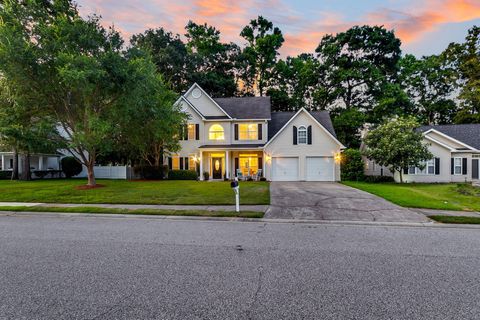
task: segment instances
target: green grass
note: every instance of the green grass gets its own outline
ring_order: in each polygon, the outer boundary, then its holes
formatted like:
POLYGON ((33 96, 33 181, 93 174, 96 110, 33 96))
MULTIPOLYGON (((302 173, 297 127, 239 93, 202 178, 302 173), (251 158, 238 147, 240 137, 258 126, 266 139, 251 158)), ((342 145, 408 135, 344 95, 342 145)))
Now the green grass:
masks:
POLYGON ((217 217, 231 217, 254 218, 262 218, 264 214, 263 212, 259 212, 247 211, 238 213, 229 211, 218 211, 196 210, 175 210, 153 209, 126 209, 114 208, 92 207, 87 206, 66 208, 67 207, 44 207, 36 206, 32 207, 20 206, 0 206, 0 211, 29 212, 51 212, 74 213, 106 214, 114 214, 163 215, 188 216, 217 217))
MULTIPOLYGON (((30 202, 91 204, 98 203, 123 204, 161 204, 210 205, 230 205, 235 203, 234 195, 229 182, 176 181, 136 181, 114 180, 98 180, 97 183, 105 185, 105 187, 87 190, 79 190, 74 187, 86 185, 86 180, 81 179, 63 180, 47 180, 21 181, 0 180, 0 202, 30 202)), ((270 204, 269 186, 268 182, 240 182, 240 190, 241 204, 270 204)))
POLYGON ((480 211, 480 197, 475 195, 475 191, 469 194, 465 192, 465 188, 469 189, 474 187, 458 184, 406 184, 384 183, 377 183, 355 182, 345 181, 343 184, 374 194, 403 207, 422 208, 446 210, 469 211, 480 211))
POLYGON ((478 217, 458 216, 454 216, 437 215, 433 215, 428 217, 438 222, 452 224, 480 224, 480 218, 478 217))

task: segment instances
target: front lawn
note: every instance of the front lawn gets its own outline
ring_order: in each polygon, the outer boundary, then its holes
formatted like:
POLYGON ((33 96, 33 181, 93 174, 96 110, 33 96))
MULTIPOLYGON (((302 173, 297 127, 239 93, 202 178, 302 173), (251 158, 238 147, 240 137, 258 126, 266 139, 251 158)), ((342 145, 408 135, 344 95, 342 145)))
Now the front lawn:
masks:
MULTIPOLYGON (((87 204, 98 203, 123 204, 174 204, 197 205, 230 205, 235 203, 234 195, 229 182, 174 181, 136 181, 114 180, 100 180, 96 182, 106 187, 84 190, 79 190, 75 188, 86 184, 86 180, 81 179, 63 180, 65 179, 53 180, 19 181, 0 180, 0 202, 34 202, 57 203, 83 203, 87 204)), ((240 204, 270 204, 269 186, 268 182, 240 182, 240 204)))
POLYGON ((433 215, 428 217, 438 222, 452 224, 480 224, 480 219, 479 217, 459 216, 453 216, 437 215, 433 215))
POLYGON ((447 210, 470 211, 480 211, 480 196, 476 195, 476 191, 471 186, 460 184, 406 184, 384 183, 372 183, 345 181, 343 184, 374 194, 403 207, 422 208, 447 210), (470 190, 471 188, 474 192, 465 192, 465 189, 470 190))

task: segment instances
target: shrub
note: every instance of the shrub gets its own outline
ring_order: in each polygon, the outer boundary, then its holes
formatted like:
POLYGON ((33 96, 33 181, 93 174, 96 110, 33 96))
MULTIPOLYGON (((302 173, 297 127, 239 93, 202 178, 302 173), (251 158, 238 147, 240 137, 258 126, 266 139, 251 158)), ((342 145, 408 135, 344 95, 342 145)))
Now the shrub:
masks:
POLYGON ((62 170, 67 178, 70 178, 79 174, 82 172, 82 165, 78 160, 73 157, 65 157, 61 159, 61 164, 62 170))
POLYGON ((395 182, 394 178, 390 176, 364 176, 364 181, 370 183, 378 183, 391 182, 395 182))
POLYGON ((170 170, 168 174, 168 179, 171 180, 197 180, 198 176, 196 172, 191 170, 170 170))
POLYGON ((0 171, 0 180, 2 180, 11 179, 12 173, 12 171, 0 171))
POLYGON ((205 181, 209 180, 209 176, 210 176, 209 172, 203 172, 203 176, 205 181))
POLYGON ((140 176, 141 179, 152 180, 159 180, 164 179, 168 176, 169 169, 167 165, 157 166, 153 166, 145 165, 143 166, 135 166, 134 168, 134 172, 135 174, 140 176))
POLYGON ((341 180, 354 181, 360 181, 364 179, 364 164, 360 150, 354 149, 345 149, 342 155, 341 168, 341 180))
POLYGON ((36 170, 32 172, 39 178, 42 179, 47 176, 50 172, 46 170, 36 170))
POLYGON ((262 177, 258 180, 262 181, 266 181, 267 179, 264 177, 262 177))

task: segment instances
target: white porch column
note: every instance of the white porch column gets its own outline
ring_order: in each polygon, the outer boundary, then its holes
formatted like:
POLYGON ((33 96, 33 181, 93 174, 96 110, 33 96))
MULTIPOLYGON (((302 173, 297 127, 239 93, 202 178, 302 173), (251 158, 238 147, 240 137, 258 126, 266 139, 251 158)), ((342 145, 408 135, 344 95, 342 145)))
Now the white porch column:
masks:
POLYGON ((39 155, 38 160, 38 170, 43 170, 43 156, 39 155))
POLYGON ((202 181, 204 180, 203 173, 203 151, 200 150, 200 164, 199 169, 200 171, 199 175, 200 173, 200 180, 202 181))
POLYGON ((2 163, 1 170, 4 171, 6 170, 5 157, 3 154, 1 157, 2 163))
POLYGON ((266 177, 266 153, 264 152, 262 152, 262 177, 266 177))
POLYGON ((230 177, 230 170, 229 155, 229 151, 225 151, 226 156, 225 160, 226 164, 225 163, 226 169, 226 178, 229 179, 230 177))

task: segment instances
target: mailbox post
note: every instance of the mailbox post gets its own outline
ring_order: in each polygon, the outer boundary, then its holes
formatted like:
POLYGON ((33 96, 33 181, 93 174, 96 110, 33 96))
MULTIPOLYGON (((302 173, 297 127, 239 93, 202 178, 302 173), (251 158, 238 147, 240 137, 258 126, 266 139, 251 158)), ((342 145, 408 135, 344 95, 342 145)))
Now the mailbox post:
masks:
POLYGON ((235 210, 236 212, 240 212, 239 201, 239 184, 238 179, 236 176, 233 181, 231 183, 231 187, 233 190, 235 194, 236 204, 235 210))

